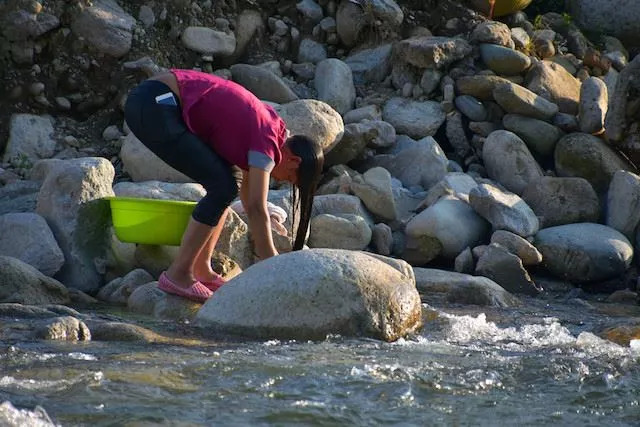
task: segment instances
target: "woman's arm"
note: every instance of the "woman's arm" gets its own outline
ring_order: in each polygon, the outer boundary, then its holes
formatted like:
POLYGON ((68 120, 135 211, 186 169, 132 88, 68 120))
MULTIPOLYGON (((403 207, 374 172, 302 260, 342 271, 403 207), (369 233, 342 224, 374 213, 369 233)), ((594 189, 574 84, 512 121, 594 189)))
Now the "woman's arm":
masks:
POLYGON ((249 172, 243 171, 243 179, 240 191, 240 197, 244 208, 249 220, 249 225, 254 242, 256 254, 260 259, 265 259, 278 254, 273 242, 270 224, 270 219, 267 207, 267 198, 269 187, 269 173, 259 168, 250 167, 249 172))

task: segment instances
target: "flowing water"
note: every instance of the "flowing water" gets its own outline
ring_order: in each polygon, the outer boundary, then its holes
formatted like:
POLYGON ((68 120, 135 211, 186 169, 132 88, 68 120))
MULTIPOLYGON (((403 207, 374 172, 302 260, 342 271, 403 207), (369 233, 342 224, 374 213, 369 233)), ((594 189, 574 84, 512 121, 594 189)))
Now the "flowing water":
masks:
MULTIPOLYGON (((625 347, 598 338, 592 331, 618 318, 586 305, 558 301, 528 300, 526 308, 502 310, 473 307, 424 306, 426 324, 420 334, 395 343, 331 336, 322 342, 209 340, 180 345, 103 342, 72 343, 60 342, 0 343, 0 402, 7 400, 35 420, 41 406, 56 425, 68 426, 335 425, 537 425, 606 426, 640 425, 640 344, 637 340, 625 347)), ((148 320, 146 325, 157 330, 162 324, 148 320)), ((638 317, 637 306, 631 316, 638 317)))

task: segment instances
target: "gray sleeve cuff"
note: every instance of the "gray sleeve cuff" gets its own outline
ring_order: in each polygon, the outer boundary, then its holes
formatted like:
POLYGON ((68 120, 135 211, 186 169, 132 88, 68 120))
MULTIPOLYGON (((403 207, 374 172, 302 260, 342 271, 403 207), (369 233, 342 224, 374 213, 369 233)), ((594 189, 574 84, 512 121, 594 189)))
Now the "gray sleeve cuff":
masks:
POLYGON ((248 151, 248 165, 251 167, 255 167, 266 171, 267 172, 271 172, 275 165, 275 161, 265 154, 261 152, 255 151, 248 151))

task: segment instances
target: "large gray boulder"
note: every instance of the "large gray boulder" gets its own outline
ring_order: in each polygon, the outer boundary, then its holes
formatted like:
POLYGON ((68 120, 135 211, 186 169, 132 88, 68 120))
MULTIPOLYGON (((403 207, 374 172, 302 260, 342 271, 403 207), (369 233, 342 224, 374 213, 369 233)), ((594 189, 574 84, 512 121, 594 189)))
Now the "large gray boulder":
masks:
POLYGON ((625 236, 612 228, 600 224, 586 223, 578 223, 546 228, 537 233, 534 244, 543 256, 543 265, 554 275, 576 283, 608 280, 622 275, 630 265, 633 255, 633 248, 625 236))
POLYGON ((618 171, 613 176, 607 195, 606 224, 622 233, 632 242, 634 242, 636 228, 640 220, 640 177, 634 173, 623 171, 618 171))
POLYGON ((78 37, 83 39, 99 52, 118 58, 127 54, 131 48, 132 38, 132 31, 136 20, 122 9, 115 0, 94 0, 96 1, 78 3, 74 9, 70 20, 72 32, 78 37))
POLYGON ((470 191, 469 196, 469 202, 476 212, 489 221, 493 226, 493 230, 505 230, 510 231, 522 237, 527 237, 535 234, 539 228, 539 221, 535 214, 527 204, 517 195, 501 189, 493 185, 482 183, 470 191))
POLYGON ((50 117, 27 114, 12 114, 10 122, 9 137, 3 158, 3 162, 12 164, 17 167, 28 167, 33 165, 37 160, 49 158, 53 156, 55 152, 56 142, 53 138, 54 131, 52 121, 50 117))
POLYGON ((326 153, 340 141, 344 132, 344 125, 341 115, 325 102, 311 99, 302 99, 285 104, 277 105, 275 109, 285 122, 292 134, 302 134, 314 138, 321 146, 326 153))
POLYGON ((582 28, 617 37, 622 39, 636 46, 640 45, 638 38, 640 31, 640 3, 634 0, 568 0, 568 11, 574 22, 582 28))
POLYGON ((356 94, 351 68, 344 62, 335 58, 329 58, 318 63, 315 72, 315 86, 318 92, 318 99, 328 104, 342 115, 351 110, 355 102, 356 94))
POLYGON ((463 250, 467 247, 473 247, 481 244, 489 231, 489 223, 476 213, 466 202, 453 198, 443 198, 414 217, 406 226, 406 236, 419 240, 437 239, 442 248, 441 255, 449 259, 453 259, 463 250))
POLYGON ((600 215, 600 202, 595 191, 589 182, 582 178, 561 178, 545 176, 528 184, 521 197, 533 210, 539 219, 541 228, 545 228, 558 225, 581 222, 598 222, 600 215))
POLYGON ((395 97, 387 101, 383 108, 383 120, 393 125, 397 133, 402 134, 406 134, 412 138, 419 139, 429 136, 433 136, 444 122, 446 118, 444 111, 439 103, 432 101, 419 102, 400 97, 395 97))
POLYGON ((160 181, 181 183, 192 182, 193 180, 170 166, 161 159, 145 146, 133 133, 129 133, 126 137, 122 145, 120 152, 120 156, 125 170, 131 177, 133 181, 160 181))
POLYGON ((313 249, 280 255, 254 265, 216 292, 199 311, 196 320, 210 330, 247 335, 260 338, 307 339, 324 339, 327 334, 340 334, 346 336, 364 336, 393 341, 416 330, 421 325, 421 304, 412 269, 406 262, 358 252, 324 249, 313 249))
POLYGON ((487 277, 475 276, 442 270, 427 268, 414 268, 416 280, 416 285, 419 291, 424 294, 437 293, 446 293, 448 301, 454 303, 496 307, 509 307, 521 305, 519 299, 511 294, 502 287, 487 277))
POLYGON ((543 176, 543 171, 534 158, 524 142, 515 134, 511 132, 503 130, 499 130, 491 133, 486 140, 483 146, 482 155, 485 167, 490 178, 498 182, 511 191, 517 194, 521 194, 529 182, 533 181, 543 176))
POLYGON ((45 160, 36 164, 44 177, 38 200, 36 212, 46 219, 65 257, 65 264, 55 277, 69 287, 88 292, 96 291, 102 284, 102 272, 98 270, 96 265, 105 260, 108 243, 108 233, 110 216, 109 203, 102 198, 113 196, 112 185, 115 174, 112 164, 105 158, 90 157, 68 160, 45 160))
POLYGON ((46 304, 66 304, 70 303, 70 298, 68 290, 65 286, 56 280, 47 276, 40 272, 35 268, 15 258, 0 255, 0 302, 4 303, 8 302, 33 305, 46 304))
POLYGON ((252 92, 255 96, 262 100, 280 103, 287 103, 298 99, 298 97, 288 85, 277 75, 263 67, 246 64, 235 64, 230 67, 233 80, 252 92))
POLYGON ((598 137, 582 133, 572 133, 565 136, 558 141, 554 155, 557 176, 568 177, 581 177, 587 180, 599 194, 603 194, 607 191, 614 173, 620 170, 635 172, 635 168, 632 166, 602 140, 598 137))
POLYGON ((64 263, 64 256, 53 235, 46 221, 40 215, 33 213, 8 213, 0 217, 0 255, 13 257, 33 266, 47 276, 52 276, 57 273, 64 263))

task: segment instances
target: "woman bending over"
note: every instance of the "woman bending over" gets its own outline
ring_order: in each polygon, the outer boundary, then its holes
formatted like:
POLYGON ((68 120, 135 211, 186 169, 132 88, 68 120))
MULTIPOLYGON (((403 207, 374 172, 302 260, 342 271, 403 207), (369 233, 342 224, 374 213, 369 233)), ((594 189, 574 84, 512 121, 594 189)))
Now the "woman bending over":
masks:
POLYGON ((167 73, 152 77, 134 88, 129 95, 125 107, 125 119, 130 129, 139 140, 166 163, 202 185, 207 192, 195 208, 185 231, 175 260, 159 278, 159 288, 166 292, 200 302, 206 301, 225 281, 211 268, 211 257, 224 225, 230 203, 238 196, 238 184, 233 172, 234 166, 242 170, 242 182, 239 192, 241 202, 247 214, 257 256, 262 260, 278 254, 273 242, 267 205, 270 177, 292 183, 298 189, 300 220, 292 250, 302 249, 308 229, 314 194, 322 171, 324 159, 321 147, 309 137, 299 135, 289 136, 284 122, 271 107, 262 102, 250 92, 238 84, 210 74, 187 70, 173 69, 167 73))

